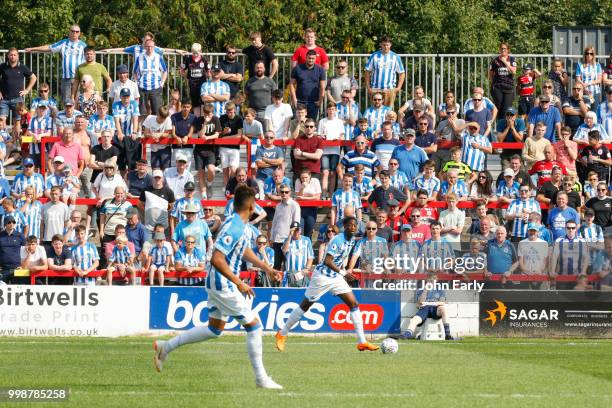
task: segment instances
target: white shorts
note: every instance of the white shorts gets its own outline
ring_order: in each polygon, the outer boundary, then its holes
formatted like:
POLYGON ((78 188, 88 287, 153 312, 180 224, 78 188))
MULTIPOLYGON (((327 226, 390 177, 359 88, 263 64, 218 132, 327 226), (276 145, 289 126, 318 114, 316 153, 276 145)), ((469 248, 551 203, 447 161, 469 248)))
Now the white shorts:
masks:
POLYGON ((305 293, 305 297, 312 302, 319 300, 325 293, 330 292, 334 295, 339 295, 353 291, 346 281, 343 276, 339 275, 333 278, 317 273, 312 278, 305 293))
POLYGON ((240 149, 235 149, 223 147, 220 147, 219 152, 220 153, 221 165, 222 168, 226 168, 230 167, 237 168, 240 166, 240 149))
POLYGON ((228 317, 233 317, 242 325, 249 323, 255 320, 256 316, 251 309, 252 299, 246 299, 237 289, 235 292, 223 291, 219 291, 207 289, 208 297, 208 303, 209 317, 224 321, 228 321, 228 317))

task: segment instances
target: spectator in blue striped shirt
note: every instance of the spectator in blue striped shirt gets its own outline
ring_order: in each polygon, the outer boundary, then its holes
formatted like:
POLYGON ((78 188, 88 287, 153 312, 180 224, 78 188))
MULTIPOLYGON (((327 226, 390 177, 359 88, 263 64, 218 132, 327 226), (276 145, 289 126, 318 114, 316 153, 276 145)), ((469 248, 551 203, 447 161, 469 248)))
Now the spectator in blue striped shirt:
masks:
MULTIPOLYGON (((378 227, 375 221, 369 221, 366 225, 366 236, 361 239, 357 243, 347 266, 347 272, 352 273, 357 264, 362 272, 369 274, 374 273, 374 265, 384 264, 384 260, 389 256, 388 242, 383 238, 376 235, 378 227)), ((367 280, 364 287, 373 287, 373 280, 367 280)))
POLYGON ((84 60, 84 51, 86 44, 79 39, 81 31, 79 25, 72 25, 70 29, 68 37, 61 40, 53 44, 36 47, 26 48, 25 51, 29 52, 33 52, 37 51, 44 52, 60 53, 62 58, 62 67, 61 94, 64 101, 70 98, 71 93, 72 81, 76 74, 76 69, 84 60))
POLYGON ((98 268, 100 258, 96 246, 92 243, 87 241, 87 231, 85 226, 79 225, 76 229, 76 236, 78 243, 71 249, 74 271, 78 275, 74 277, 74 284, 95 285, 96 279, 95 277, 88 277, 87 275, 98 268))
POLYGON ((430 272, 435 272, 440 273, 446 270, 452 270, 452 267, 455 257, 453 249, 451 245, 445 238, 441 237, 442 229, 441 222, 435 221, 430 224, 431 238, 423 243, 421 249, 421 253, 423 257, 425 271, 430 272))
POLYGON ((450 169, 447 173, 446 180, 441 183, 439 195, 441 199, 446 199, 447 194, 451 193, 455 193, 459 201, 464 201, 468 199, 468 192, 466 183, 458 178, 458 169, 450 169))
POLYGON ((385 36, 380 40, 380 50, 371 54, 365 66, 365 78, 368 94, 379 92, 384 95, 385 101, 385 105, 393 107, 396 94, 401 91, 405 76, 405 70, 400 57, 395 52, 391 51, 391 42, 390 38, 385 36))
POLYGON ((304 287, 308 285, 309 279, 314 258, 314 254, 310 238, 302 236, 302 226, 297 222, 291 223, 291 230, 289 235, 282 246, 282 250, 285 255, 285 268, 282 285, 284 287, 304 287))
POLYGON ((342 188, 337 190, 332 197, 331 221, 329 222, 333 225, 337 224, 338 220, 342 220, 345 216, 346 207, 350 207, 355 211, 357 220, 362 220, 362 206, 361 199, 358 192, 353 189, 353 183, 354 179, 353 175, 349 173, 344 173, 342 180, 342 188))
POLYGON ((42 204, 37 200, 35 200, 34 186, 28 186, 25 190, 25 200, 20 200, 18 206, 21 212, 25 217, 26 221, 25 222, 29 230, 28 232, 29 236, 35 236, 39 239, 41 239, 42 204))
POLYGON ((153 237, 155 244, 149 251, 146 268, 149 272, 149 284, 153 286, 155 275, 157 274, 159 285, 164 287, 164 273, 169 271, 171 257, 171 253, 165 244, 166 239, 163 232, 157 232, 153 237))
POLYGON ((505 218, 508 222, 512 222, 512 229, 511 234, 513 242, 517 242, 528 236, 527 232, 527 228, 530 218, 530 214, 535 212, 536 213, 541 214, 540 204, 534 199, 530 197, 530 190, 528 186, 520 186, 519 191, 519 197, 511 201, 506 212, 505 218))
POLYGON ((386 114, 392 110, 389 106, 383 105, 383 94, 379 92, 373 94, 372 99, 373 104, 364 111, 362 117, 368 120, 369 127, 373 130, 374 134, 374 138, 380 137, 380 135, 382 124, 385 120, 386 114))
POLYGON ((360 114, 358 105, 354 102, 353 98, 352 91, 348 90, 344 90, 341 95, 341 101, 336 104, 337 111, 337 115, 344 123, 344 140, 352 140, 355 127, 360 114))
POLYGON ((381 168, 384 170, 388 170, 388 164, 393 152, 396 147, 401 145, 400 141, 394 137, 393 130, 393 124, 388 121, 384 121, 381 128, 381 136, 374 140, 371 146, 371 151, 375 152, 381 164, 381 168))
POLYGON ((476 122, 469 122, 467 125, 467 131, 462 136, 462 144, 463 148, 462 155, 462 162, 466 163, 471 168, 472 172, 486 170, 486 154, 492 154, 492 146, 487 135, 480 134, 480 125, 476 122))
POLYGON ((225 112, 225 105, 230 99, 230 88, 229 84, 221 80, 223 73, 221 68, 217 63, 211 67, 211 77, 201 85, 200 94, 202 100, 204 104, 213 104, 213 115, 220 118, 225 112))
POLYGON ((592 267, 597 257, 601 256, 601 252, 605 249, 604 235, 602 227, 594 223, 595 217, 595 211, 591 208, 587 208, 584 213, 584 222, 578 229, 578 237, 582 238, 588 243, 590 256, 590 267, 592 267))
POLYGON ((414 182, 416 190, 412 192, 412 199, 416 201, 416 195, 417 191, 422 190, 427 191, 428 195, 428 201, 436 201, 437 199, 441 184, 440 180, 435 176, 435 162, 432 160, 428 160, 423 166, 422 175, 416 178, 414 182))
POLYGON ((410 193, 409 189, 410 189, 408 177, 403 171, 399 170, 399 161, 395 158, 391 158, 389 161, 389 174, 391 185, 399 190, 404 192, 408 195, 410 193))
POLYGON ((56 122, 57 131, 59 134, 63 134, 64 128, 68 127, 73 128, 75 123, 76 117, 83 115, 81 111, 75 110, 74 105, 74 100, 70 99, 65 102, 64 106, 64 110, 58 112, 56 122))
POLYGON ((15 201, 8 197, 2 201, 2 205, 4 212, 1 218, 0 227, 5 225, 5 219, 12 218, 15 222, 15 230, 18 232, 23 233, 24 237, 29 236, 29 226, 25 217, 15 206, 15 201))
POLYGON ((118 236, 115 240, 116 244, 112 251, 111 255, 108 260, 109 263, 107 267, 107 284, 111 287, 113 279, 113 272, 118 271, 122 279, 126 279, 126 273, 130 273, 130 280, 133 286, 136 280, 136 270, 134 266, 134 254, 132 253, 127 245, 128 239, 124 236, 118 236))
MULTIPOLYGON (((550 277, 555 279, 557 275, 586 275, 589 264, 589 252, 588 243, 577 235, 577 229, 578 223, 573 220, 568 220, 565 224, 565 236, 559 237, 555 240, 551 262, 550 277)), ((573 283, 569 282, 558 282, 556 285, 557 289, 571 289, 573 283)))
POLYGON ((355 174, 353 182, 353 189, 358 192, 362 200, 367 200, 371 194, 375 187, 376 182, 369 177, 365 176, 365 167, 361 164, 357 164, 355 167, 355 174))
POLYGON ((163 97, 162 92, 168 73, 167 67, 162 56, 155 51, 155 41, 151 39, 144 41, 144 53, 142 53, 135 58, 134 73, 134 78, 138 84, 140 96, 139 103, 140 112, 143 118, 152 113, 157 113, 163 104, 163 97), (150 103, 150 110, 148 109, 150 103))
MULTIPOLYGON (((412 239, 412 224, 403 224, 401 227, 400 239, 391 246, 390 254, 391 258, 395 259, 399 258, 406 259, 406 257, 417 260, 420 254, 420 243, 416 240, 412 239)), ((393 273, 416 273, 417 269, 413 268, 415 264, 409 263, 402 269, 397 263, 393 273)))
POLYGON ((519 183, 514 180, 514 171, 510 168, 506 168, 503 173, 504 178, 504 182, 499 184, 496 189, 496 193, 498 200, 506 204, 509 204, 515 199, 519 196, 519 190, 520 186, 519 183))
MULTIPOLYGON (((206 262, 205 254, 202 254, 196 247, 196 240, 194 236, 189 235, 185 237, 184 245, 175 253, 175 268, 177 272, 192 274, 204 273, 206 262)), ((186 286, 200 285, 204 279, 200 277, 185 277, 183 278, 178 278, 179 285, 186 286)))
POLYGON ((381 164, 375 153, 368 149, 367 144, 366 137, 362 135, 355 138, 355 149, 347 152, 341 160, 337 168, 338 178, 342 178, 345 172, 354 174, 354 168, 356 164, 363 164, 365 171, 365 175, 372 178, 376 178, 376 174, 380 169, 381 164))

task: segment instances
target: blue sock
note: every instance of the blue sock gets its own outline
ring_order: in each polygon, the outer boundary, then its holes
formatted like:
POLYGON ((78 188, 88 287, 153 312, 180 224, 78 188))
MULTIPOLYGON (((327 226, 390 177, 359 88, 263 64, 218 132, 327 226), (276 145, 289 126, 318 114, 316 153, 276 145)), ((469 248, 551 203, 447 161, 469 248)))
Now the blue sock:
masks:
POLYGON ((407 330, 404 334, 404 337, 407 338, 413 338, 414 335, 412 331, 411 330, 407 330))
POLYGON ((446 336, 450 336, 450 326, 448 323, 443 325, 444 327, 445 334, 446 336))

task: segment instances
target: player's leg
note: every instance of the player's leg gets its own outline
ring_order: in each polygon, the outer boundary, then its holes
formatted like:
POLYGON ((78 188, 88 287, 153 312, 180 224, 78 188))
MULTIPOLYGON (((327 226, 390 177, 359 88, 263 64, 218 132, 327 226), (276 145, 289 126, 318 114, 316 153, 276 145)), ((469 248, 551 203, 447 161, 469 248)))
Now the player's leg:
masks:
POLYGON ((275 343, 276 347, 280 352, 284 351, 285 347, 286 340, 290 330, 300 321, 305 312, 307 312, 314 302, 315 300, 312 301, 305 297, 302 301, 298 307, 293 310, 285 323, 277 332, 275 336, 275 343))
POLYGON ((262 326, 257 316, 248 322, 239 320, 243 326, 247 334, 246 342, 248 355, 256 378, 256 385, 261 388, 276 389, 282 389, 282 386, 274 382, 268 375, 263 364, 262 326))
POLYGON ((372 351, 377 350, 379 347, 370 343, 366 340, 365 335, 363 328, 363 320, 360 312, 359 305, 351 289, 350 292, 340 293, 338 295, 342 300, 349 308, 350 312, 350 316, 353 323, 355 332, 358 340, 358 348, 361 352, 365 350, 372 351))
POLYGON ((442 320, 445 333, 445 339, 448 340, 454 340, 450 332, 450 326, 448 322, 445 306, 446 305, 441 305, 437 307, 436 313, 442 320))

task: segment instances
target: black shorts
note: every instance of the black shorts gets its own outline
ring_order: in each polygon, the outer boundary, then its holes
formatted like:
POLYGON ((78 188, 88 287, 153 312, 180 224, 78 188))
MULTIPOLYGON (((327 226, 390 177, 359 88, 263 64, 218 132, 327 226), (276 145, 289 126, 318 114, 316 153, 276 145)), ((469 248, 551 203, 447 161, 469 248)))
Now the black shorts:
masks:
POLYGON ((171 165, 172 149, 170 145, 164 148, 155 152, 151 152, 151 167, 156 168, 165 169, 172 166, 171 165))
POLYGON ((207 146, 196 146, 193 151, 195 166, 196 170, 205 169, 209 165, 215 165, 216 158, 214 150, 208 150, 211 148, 207 146))
POLYGON ((533 107, 534 99, 534 97, 530 96, 527 97, 523 96, 519 99, 518 107, 518 111, 519 115, 528 115, 530 111, 533 107))
POLYGON ((423 322, 428 318, 434 319, 437 320, 441 318, 442 317, 437 315, 437 310, 438 306, 425 306, 421 308, 420 308, 416 314, 416 316, 420 316, 423 321, 423 322))
POLYGON ((200 86, 196 87, 190 87, 189 94, 192 105, 193 108, 198 107, 202 105, 202 102, 200 92, 200 86))
POLYGON ((275 214, 275 207, 264 207, 264 211, 265 211, 267 215, 266 219, 267 221, 272 222, 275 214))

